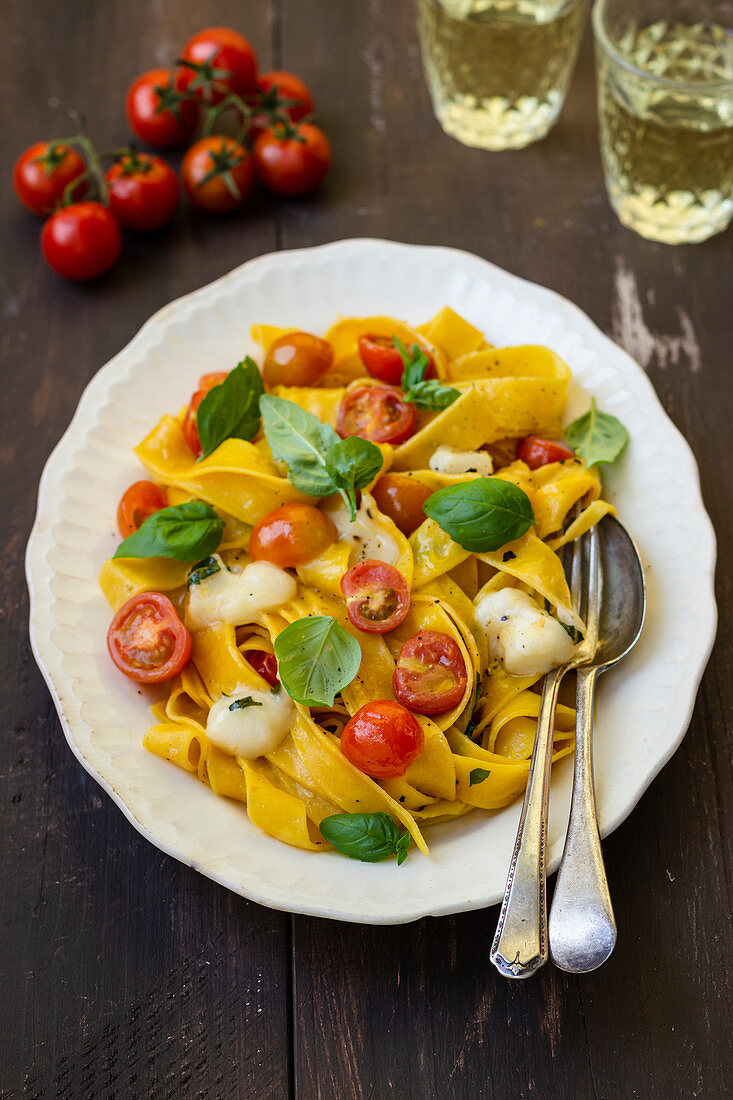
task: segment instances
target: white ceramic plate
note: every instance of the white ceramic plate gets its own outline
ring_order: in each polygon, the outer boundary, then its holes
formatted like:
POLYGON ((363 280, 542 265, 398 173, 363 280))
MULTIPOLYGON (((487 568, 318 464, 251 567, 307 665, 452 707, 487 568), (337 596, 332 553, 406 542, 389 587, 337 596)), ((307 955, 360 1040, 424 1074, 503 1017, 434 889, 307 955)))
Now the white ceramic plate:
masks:
MULTIPOLYGON (((715 539, 701 500, 696 466, 688 445, 668 419, 643 371, 576 307, 550 291, 507 274, 478 257, 447 248, 421 247, 374 240, 347 240, 321 247, 263 256, 158 312, 123 351, 98 372, 84 393, 72 423, 48 461, 41 482, 37 517, 27 551, 33 650, 50 689, 71 749, 141 833, 158 847, 240 894, 275 908, 366 923, 396 923, 485 906, 501 898, 520 811, 520 802, 491 816, 477 812, 457 822, 428 829, 429 857, 413 852, 406 863, 361 864, 334 853, 310 854, 281 844, 252 827, 242 806, 215 796, 191 776, 146 752, 140 742, 149 722, 148 698, 113 668, 104 643, 111 614, 95 582, 100 566, 116 547, 115 508, 123 489, 143 474, 131 450, 163 413, 184 405, 200 373, 229 368, 247 353, 258 353, 248 334, 254 321, 323 332, 339 315, 389 314, 419 324, 448 303, 500 345, 541 342, 562 355, 575 375, 568 412, 571 419, 587 406, 589 393, 627 425, 632 443, 606 479, 607 493, 638 545, 646 567, 649 609, 644 635, 630 658, 600 681, 595 742, 600 827, 606 835, 624 819, 683 738, 714 635, 716 615, 712 586, 715 539)), ((548 861, 553 870, 562 851, 573 769, 567 758, 553 771, 548 861)))

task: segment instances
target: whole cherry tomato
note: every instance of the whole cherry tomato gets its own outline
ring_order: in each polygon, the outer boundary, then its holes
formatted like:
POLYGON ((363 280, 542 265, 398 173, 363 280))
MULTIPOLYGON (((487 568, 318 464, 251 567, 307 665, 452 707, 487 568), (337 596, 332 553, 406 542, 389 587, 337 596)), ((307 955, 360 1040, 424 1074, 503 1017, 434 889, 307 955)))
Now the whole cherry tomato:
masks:
POLYGON ((108 208, 97 202, 84 202, 61 208, 46 221, 41 232, 41 248, 46 261, 59 274, 71 280, 84 280, 94 278, 106 272, 117 260, 121 247, 121 235, 118 223, 108 208))
POLYGON ((562 461, 574 457, 574 452, 565 445, 536 436, 526 436, 520 442, 517 449, 517 458, 525 463, 530 469, 534 470, 545 464, 562 461))
POLYGON ((62 200, 66 187, 85 172, 85 162, 75 149, 63 143, 50 141, 36 143, 28 148, 18 159, 13 169, 13 182, 18 199, 31 211, 40 215, 50 214, 62 200))
POLYGON ((184 187, 190 199, 196 207, 211 213, 228 213, 242 205, 251 189, 254 177, 253 161, 247 149, 232 138, 225 135, 216 135, 199 140, 188 149, 183 160, 181 171, 184 187))
POLYGON ((407 616, 410 606, 410 589, 403 575, 393 565, 374 559, 367 559, 347 570, 341 581, 341 588, 346 600, 347 613, 352 624, 360 630, 370 633, 385 633, 397 627, 407 616))
POLYGON ((225 27, 211 27, 199 32, 190 39, 183 52, 181 60, 184 64, 184 85, 208 105, 220 103, 230 91, 244 97, 257 89, 257 58, 254 50, 248 40, 236 31, 225 27))
MULTIPOLYGON (((360 357, 364 365, 371 375, 389 384, 397 386, 401 384, 404 368, 403 360, 391 337, 387 336, 371 334, 364 334, 358 338, 358 348, 360 357)), ((422 349, 429 360, 429 366, 425 374, 425 378, 434 378, 437 374, 432 356, 426 349, 422 349)))
POLYGON ((337 413, 336 431, 343 438, 359 436, 377 443, 401 443, 412 435, 415 428, 415 406, 405 402, 397 389, 374 385, 363 385, 349 390, 342 400, 337 413))
POLYGON ((389 517, 403 534, 409 535, 426 519, 423 506, 433 491, 414 478, 405 475, 388 473, 379 478, 373 490, 373 495, 378 507, 383 514, 389 517))
POLYGON ((267 386, 285 385, 290 386, 313 386, 318 384, 333 362, 334 354, 331 345, 324 340, 304 332, 290 332, 275 340, 268 350, 263 363, 263 378, 267 386))
POLYGON ((286 71, 271 71, 260 75, 257 81, 258 94, 252 101, 257 112, 250 121, 249 135, 254 139, 264 130, 271 126, 272 121, 270 112, 277 111, 282 115, 287 115, 294 123, 314 111, 314 103, 312 95, 306 84, 298 77, 286 71), (289 106, 279 106, 283 100, 291 101, 289 106))
POLYGON ((192 638, 169 599, 163 593, 145 592, 133 596, 116 613, 109 628, 107 640, 109 652, 117 668, 130 678, 140 683, 157 683, 170 679, 181 671, 189 661, 192 649, 192 638))
POLYGON ((178 203, 179 187, 175 172, 162 158, 142 153, 132 153, 121 158, 110 167, 106 174, 110 195, 110 208, 122 227, 141 232, 149 232, 159 229, 173 217, 178 203))
POLYGON ((249 540, 249 555, 254 560, 264 560, 284 568, 301 565, 320 555, 336 538, 337 533, 332 521, 313 505, 302 503, 289 503, 281 506, 264 516, 254 527, 249 540))
POLYGON ((136 532, 145 520, 151 515, 167 506, 167 494, 162 488, 149 481, 142 480, 132 484, 124 493, 118 505, 117 520, 120 533, 124 538, 136 532))
POLYGON ((182 429, 185 440, 191 451, 198 457, 202 451, 197 426, 197 411, 203 399, 209 390, 222 383, 227 376, 227 372, 211 372, 200 376, 197 390, 192 395, 183 420, 182 429))
POLYGON ((424 750, 424 733, 417 719, 406 709, 397 702, 389 700, 378 700, 361 707, 345 726, 341 735, 341 751, 353 766, 375 778, 390 778, 404 775, 408 767, 424 750))
POLYGON ((254 160, 258 176, 270 190, 285 196, 300 196, 314 191, 324 179, 330 165, 331 155, 329 142, 321 130, 309 122, 286 127, 278 123, 259 134, 254 145, 254 160))
POLYGON ((247 661, 251 666, 271 687, 277 687, 280 683, 278 675, 278 669, 277 658, 272 654, 257 650, 250 650, 245 653, 245 657, 247 661))
POLYGON ((400 651, 393 677, 393 690, 397 700, 412 710, 425 715, 441 713, 458 704, 463 697, 467 682, 466 666, 458 645, 449 635, 435 631, 422 631, 407 640, 400 651))
POLYGON ((140 139, 153 146, 164 148, 174 147, 186 144, 191 140, 197 126, 199 109, 194 101, 179 99, 184 89, 185 79, 181 70, 173 71, 158 67, 140 75, 129 88, 126 99, 126 111, 130 127, 140 139))

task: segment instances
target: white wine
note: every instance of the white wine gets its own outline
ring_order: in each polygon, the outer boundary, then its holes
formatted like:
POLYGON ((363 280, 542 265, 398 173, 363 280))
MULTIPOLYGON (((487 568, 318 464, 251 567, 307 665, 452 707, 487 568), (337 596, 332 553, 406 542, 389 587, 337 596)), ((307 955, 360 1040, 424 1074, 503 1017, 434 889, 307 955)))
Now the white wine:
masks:
POLYGON ((444 130, 465 144, 495 150, 519 148, 546 135, 560 113, 573 70, 587 6, 585 0, 418 0, 418 26, 425 74, 437 118, 444 130))
POLYGON ((629 66, 620 67, 598 46, 599 106, 602 154, 609 196, 622 222, 649 239, 672 243, 701 241, 725 228, 733 215, 733 38, 717 25, 670 23, 662 21, 640 28, 631 26, 614 45, 629 66))

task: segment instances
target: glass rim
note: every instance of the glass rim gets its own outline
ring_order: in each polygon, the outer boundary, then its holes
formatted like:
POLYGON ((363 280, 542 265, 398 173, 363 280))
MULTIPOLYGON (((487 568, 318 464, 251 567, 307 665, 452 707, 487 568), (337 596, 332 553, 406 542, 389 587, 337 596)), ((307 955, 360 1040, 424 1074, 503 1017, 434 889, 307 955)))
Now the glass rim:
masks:
POLYGON ((592 11, 592 26, 596 43, 601 46, 609 57, 616 63, 629 72, 665 87, 693 92, 708 91, 723 91, 733 88, 733 77, 729 78, 722 77, 716 80, 695 82, 672 79, 652 73, 636 65, 622 54, 611 41, 606 31, 603 21, 603 15, 610 0, 595 0, 592 11))

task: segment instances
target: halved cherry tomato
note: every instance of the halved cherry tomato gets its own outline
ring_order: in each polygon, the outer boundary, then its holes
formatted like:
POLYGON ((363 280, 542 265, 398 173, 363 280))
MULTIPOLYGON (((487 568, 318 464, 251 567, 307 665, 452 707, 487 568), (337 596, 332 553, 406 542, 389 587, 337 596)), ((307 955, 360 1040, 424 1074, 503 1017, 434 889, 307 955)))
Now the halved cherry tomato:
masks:
POLYGON ((170 679, 181 671, 189 661, 192 649, 192 637, 177 614, 172 603, 165 595, 155 592, 144 592, 133 596, 116 613, 109 628, 107 639, 109 652, 115 665, 130 678, 140 683, 157 683, 170 679))
POLYGON ((393 691, 399 702, 420 714, 430 715, 444 712, 457 705, 463 697, 467 682, 467 674, 464 659, 456 642, 448 635, 441 632, 425 630, 406 640, 400 652, 393 678, 393 691))
POLYGON ((559 462, 574 457, 574 452, 565 445, 536 436, 527 436, 520 441, 517 450, 517 459, 523 461, 532 471, 543 465, 555 462, 559 462))
POLYGON ((98 277, 111 268, 118 258, 121 248, 121 234, 119 226, 114 216, 107 207, 98 202, 81 202, 60 208, 46 221, 41 232, 41 246, 44 257, 51 268, 65 278, 80 281, 98 277))
POLYGON ((128 121, 134 133, 142 140, 150 145, 163 148, 175 147, 189 142, 197 126, 199 110, 198 104, 191 100, 180 100, 180 95, 183 91, 186 80, 182 70, 172 71, 161 67, 144 72, 138 77, 129 88, 126 99, 126 109, 128 121))
POLYGON ((374 385, 356 386, 347 392, 340 405, 337 416, 336 430, 341 437, 359 436, 377 443, 400 443, 410 437, 415 429, 415 406, 405 402, 397 389, 374 385))
POLYGON ((50 141, 36 143, 24 151, 15 164, 13 172, 13 183, 18 199, 31 211, 40 215, 51 214, 62 198, 66 187, 85 172, 85 163, 77 151, 68 145, 59 142, 50 141))
MULTIPOLYGON (((364 334, 358 338, 358 348, 360 357, 364 365, 371 375, 389 384, 396 386, 401 384, 404 368, 403 360, 393 342, 391 337, 387 336, 371 334, 364 334)), ((422 348, 429 360, 430 364, 425 374, 425 378, 434 378, 437 374, 432 356, 422 348)))
POLYGON ((167 494, 162 488, 149 481, 142 480, 132 484, 125 492, 118 505, 117 520, 120 533, 124 538, 136 532, 145 520, 151 515, 167 506, 167 494))
POLYGON ((110 167, 106 174, 109 190, 110 208, 122 227, 140 232, 151 232, 160 228, 172 218, 178 205, 179 191, 178 179, 172 168, 161 157, 135 152, 123 156, 110 167))
POLYGON ((265 516, 255 525, 249 540, 249 555, 254 560, 265 560, 284 568, 301 565, 320 555, 337 537, 336 528, 329 518, 313 505, 302 503, 291 503, 282 505, 265 516))
POLYGON ((319 186, 327 174, 331 159, 330 145, 324 133, 315 125, 305 122, 289 126, 278 123, 260 133, 255 142, 253 152, 257 174, 266 187, 278 194, 292 197, 308 194, 319 186))
POLYGON ((251 189, 254 178, 253 160, 247 148, 227 135, 219 134, 200 139, 187 150, 181 166, 181 178, 188 197, 196 207, 211 213, 229 213, 242 205, 251 189))
POLYGON ((295 123, 314 111, 314 103, 312 95, 306 84, 298 77, 286 71, 270 71, 259 76, 257 84, 258 95, 251 101, 256 112, 250 120, 249 136, 253 139, 270 126, 272 121, 269 111, 276 111, 287 116, 295 123), (289 107, 278 106, 282 100, 292 101, 289 107))
POLYGON ((230 91, 242 96, 255 91, 257 86, 257 59, 254 49, 245 37, 230 28, 217 26, 204 29, 193 36, 185 46, 181 60, 189 64, 185 66, 184 85, 207 105, 219 103, 230 91))
POLYGON ((278 666, 276 657, 272 654, 257 650, 250 650, 245 653, 245 657, 247 661, 262 678, 272 687, 277 687, 280 683, 278 675, 278 666))
POLYGON ((194 455, 198 456, 201 452, 201 447, 197 425, 197 410, 209 390, 222 383, 227 376, 227 372, 211 372, 201 376, 198 388, 192 396, 188 405, 182 426, 183 434, 187 444, 194 455))
POLYGON ((403 475, 388 473, 379 478, 373 490, 373 496, 381 512, 391 519, 403 534, 409 535, 426 519, 423 505, 433 491, 414 478, 403 475))
POLYGON ((354 767, 375 778, 386 778, 402 776, 410 765, 424 749, 424 733, 417 719, 406 709, 397 702, 389 700, 378 700, 361 707, 344 727, 341 737, 341 749, 344 755, 354 767))
POLYGON ((366 559, 348 570, 341 580, 341 589, 346 599, 347 613, 352 624, 362 631, 372 633, 385 633, 397 627, 407 616, 410 606, 410 591, 404 576, 393 566, 380 560, 366 559))
POLYGON ((333 363, 334 354, 331 345, 326 341, 305 332, 290 332, 276 339, 268 349, 263 365, 263 380, 268 387, 279 385, 296 386, 316 386, 333 363))

